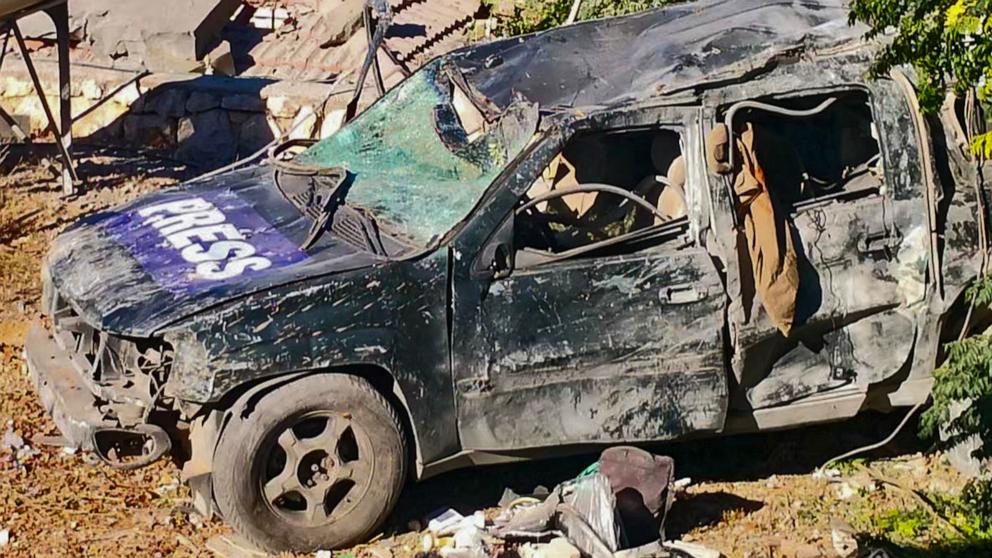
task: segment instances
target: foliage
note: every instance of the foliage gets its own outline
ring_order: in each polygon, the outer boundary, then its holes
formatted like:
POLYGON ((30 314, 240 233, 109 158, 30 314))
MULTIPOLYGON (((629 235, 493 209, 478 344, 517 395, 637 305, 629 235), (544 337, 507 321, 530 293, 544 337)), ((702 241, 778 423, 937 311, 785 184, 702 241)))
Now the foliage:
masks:
POLYGON ((932 517, 924 510, 920 508, 915 508, 907 511, 899 510, 892 510, 875 519, 875 528, 895 540, 904 541, 916 539, 929 531, 933 522, 932 517))
MULTIPOLYGON (((548 29, 565 24, 574 0, 483 0, 494 15, 497 22, 494 31, 497 36, 514 36, 548 29), (508 9, 500 6, 512 4, 508 9)), ((623 15, 670 3, 676 0, 583 0, 577 19, 584 20, 623 15)))
MULTIPOLYGON (((971 89, 976 89, 979 100, 987 105, 992 102, 992 0, 852 0, 851 21, 859 21, 871 26, 869 37, 878 37, 894 30, 895 34, 878 55, 873 70, 876 75, 884 75, 894 66, 909 64, 914 67, 920 78, 918 87, 921 104, 926 111, 933 112, 940 107, 947 89, 952 87, 960 96, 971 89)), ((992 135, 985 134, 974 139, 973 150, 992 156, 992 135)))
POLYGON ((921 422, 922 432, 927 438, 936 439, 943 428, 947 438, 942 444, 948 447, 975 435, 986 441, 992 441, 992 337, 985 335, 977 335, 948 345, 947 361, 934 373, 933 404, 924 414, 921 422), (962 409, 955 409, 955 402, 971 402, 962 409))
POLYGON ((865 533, 862 542, 867 547, 900 548, 894 555, 901 557, 955 557, 988 556, 992 546, 992 481, 985 479, 968 482, 960 494, 955 496, 937 493, 920 493, 930 505, 924 506, 918 505, 907 509, 867 510, 855 514, 851 519, 865 533))
POLYGON ((950 519, 964 534, 968 539, 982 541, 992 541, 992 481, 985 479, 970 481, 964 488, 960 496, 954 500, 950 509, 945 510, 945 513, 950 519))
MULTIPOLYGON (((925 112, 933 113, 940 108, 949 88, 961 97, 973 90, 984 107, 992 103, 992 0, 852 0, 851 20, 865 23, 870 27, 869 38, 883 38, 884 44, 874 63, 872 72, 877 76, 886 74, 893 67, 906 64, 912 65, 917 72, 920 103, 925 112)), ((948 345, 946 364, 935 372, 934 405, 923 415, 922 432, 933 438, 943 429, 952 438, 946 442, 947 447, 976 434, 989 442, 984 445, 992 447, 992 337, 981 335, 948 345)), ((968 292, 971 303, 981 308, 992 308, 992 280, 984 279, 968 292)), ((992 157, 992 134, 979 134, 973 140, 973 150, 992 157)))

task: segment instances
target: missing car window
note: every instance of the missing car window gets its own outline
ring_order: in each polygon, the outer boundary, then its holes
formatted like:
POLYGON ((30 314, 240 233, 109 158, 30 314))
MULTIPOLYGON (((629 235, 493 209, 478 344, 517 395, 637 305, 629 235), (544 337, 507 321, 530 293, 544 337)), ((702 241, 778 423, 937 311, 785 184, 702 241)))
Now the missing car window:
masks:
POLYGON ((877 131, 867 93, 861 90, 823 95, 765 101, 769 105, 789 111, 809 111, 826 104, 826 108, 807 116, 794 116, 760 108, 747 108, 736 113, 733 124, 736 137, 746 134, 750 137, 744 157, 753 157, 764 172, 768 187, 778 202, 788 210, 796 210, 823 199, 854 199, 879 192, 884 182, 877 131))
POLYGON ((685 166, 679 133, 671 130, 654 129, 618 132, 585 133, 572 138, 535 181, 521 202, 544 199, 516 216, 515 244, 517 248, 556 254, 564 253, 663 224, 686 219, 685 184, 685 166))

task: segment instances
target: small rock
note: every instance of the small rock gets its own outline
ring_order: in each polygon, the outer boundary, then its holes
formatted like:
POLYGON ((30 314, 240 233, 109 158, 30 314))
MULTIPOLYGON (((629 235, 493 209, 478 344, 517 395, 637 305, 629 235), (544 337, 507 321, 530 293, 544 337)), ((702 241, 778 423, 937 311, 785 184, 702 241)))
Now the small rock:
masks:
POLYGON ((32 95, 34 94, 34 88, 31 81, 10 76, 3 77, 3 93, 5 97, 20 97, 32 95))
POLYGON ((332 0, 321 3, 321 10, 326 29, 321 35, 327 39, 319 46, 323 48, 342 45, 361 28, 363 11, 365 4, 364 0, 332 0))
POLYGON ((87 79, 82 81, 79 87, 80 93, 84 98, 91 100, 100 100, 104 94, 103 89, 94 79, 87 79))
POLYGON ((664 547, 674 549, 693 558, 722 558, 722 553, 716 550, 705 547, 701 545, 688 543, 684 541, 674 541, 669 543, 665 543, 664 547))
POLYGON ((238 137, 237 142, 238 155, 243 158, 253 154, 271 142, 275 138, 265 115, 260 113, 241 113, 244 114, 251 114, 249 118, 240 123, 237 133, 238 137))
POLYGON ((0 530, 0 548, 3 548, 9 544, 11 539, 10 530, 6 528, 0 530))
POLYGON ((119 103, 125 106, 130 106, 136 103, 140 99, 142 98, 142 92, 137 82, 130 84, 115 94, 114 99, 119 103))
POLYGON ((325 550, 320 550, 315 553, 315 557, 318 558, 333 558, 333 554, 331 551, 325 550))
POLYGON ((854 530, 850 525, 843 521, 835 518, 831 520, 830 524, 831 528, 831 539, 833 547, 839 558, 852 558, 857 555, 859 549, 854 530))
POLYGON ((371 558, 393 558, 393 554, 392 550, 384 546, 380 545, 375 545, 368 549, 367 551, 371 558))
POLYGON ((558 537, 545 544, 527 544, 522 547, 520 552, 521 558, 581 558, 581 552, 565 538, 558 537))
POLYGON ((839 470, 834 468, 830 468, 826 469, 818 469, 813 473, 812 477, 815 479, 835 479, 841 477, 841 474, 839 470))
POLYGON ((7 431, 4 435, 0 444, 2 448, 12 452, 22 449, 25 445, 24 439, 19 435, 9 426, 7 431))
POLYGON ((841 482, 837 487, 837 498, 841 500, 846 500, 856 495, 856 491, 854 489, 849 483, 845 482, 841 482))
POLYGON ((225 95, 221 101, 221 105, 224 109, 249 112, 264 112, 266 108, 266 104, 262 99, 257 96, 244 94, 225 95))
POLYGON ((291 127, 290 139, 310 139, 314 137, 315 128, 317 123, 317 116, 312 107, 305 107, 298 112, 291 127))
POLYGON ((218 75, 233 76, 237 74, 236 66, 230 43, 226 41, 218 46, 205 57, 205 61, 208 65, 212 74, 218 75))
POLYGON ((296 116, 300 109, 299 103, 285 96, 274 96, 268 98, 266 102, 266 106, 269 113, 276 118, 285 118, 290 119, 296 116))
POLYGON ((219 96, 208 92, 200 91, 193 91, 190 95, 186 103, 186 111, 193 113, 198 113, 203 112, 217 108, 221 106, 221 100, 219 96))
POLYGON ((189 94, 187 91, 174 87, 170 87, 166 86, 150 93, 145 102, 145 107, 146 111, 153 112, 161 116, 177 118, 186 114, 186 105, 189 94))
POLYGON ((231 162, 234 158, 237 152, 236 138, 226 113, 221 110, 212 110, 181 119, 177 138, 179 145, 176 151, 176 157, 185 162, 191 163, 199 167, 208 169, 217 168, 231 162))
POLYGON ((324 115, 320 130, 320 137, 321 139, 329 137, 341 129, 345 123, 346 111, 341 109, 330 112, 324 115))

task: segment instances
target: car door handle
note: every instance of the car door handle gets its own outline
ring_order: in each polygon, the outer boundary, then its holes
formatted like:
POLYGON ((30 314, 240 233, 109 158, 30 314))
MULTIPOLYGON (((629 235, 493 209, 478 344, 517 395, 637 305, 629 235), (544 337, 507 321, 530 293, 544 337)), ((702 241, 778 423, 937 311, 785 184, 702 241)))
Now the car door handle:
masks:
POLYGON ((888 258, 898 251, 902 241, 901 235, 898 232, 880 231, 865 233, 858 241, 857 246, 858 252, 864 255, 881 254, 888 258))
POLYGON ((694 285, 690 284, 685 284, 663 287, 659 293, 659 299, 664 304, 678 305, 683 304, 689 304, 703 300, 707 298, 708 294, 705 289, 701 289, 694 285))

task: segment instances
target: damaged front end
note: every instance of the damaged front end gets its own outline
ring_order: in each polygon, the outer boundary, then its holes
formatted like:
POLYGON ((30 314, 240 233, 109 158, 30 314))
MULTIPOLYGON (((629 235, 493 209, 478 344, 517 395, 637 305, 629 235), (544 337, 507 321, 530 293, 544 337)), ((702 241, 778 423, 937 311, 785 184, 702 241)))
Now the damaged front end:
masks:
POLYGON ((94 452, 102 461, 115 468, 128 469, 143 467, 159 459, 171 450, 171 439, 163 425, 176 422, 167 409, 157 405, 172 367, 173 351, 164 341, 130 338, 101 331, 88 322, 62 297, 53 285, 46 267, 43 273, 43 309, 46 323, 36 323, 29 333, 25 343, 25 353, 29 371, 45 410, 52 416, 64 438, 61 442, 67 446, 94 452))

